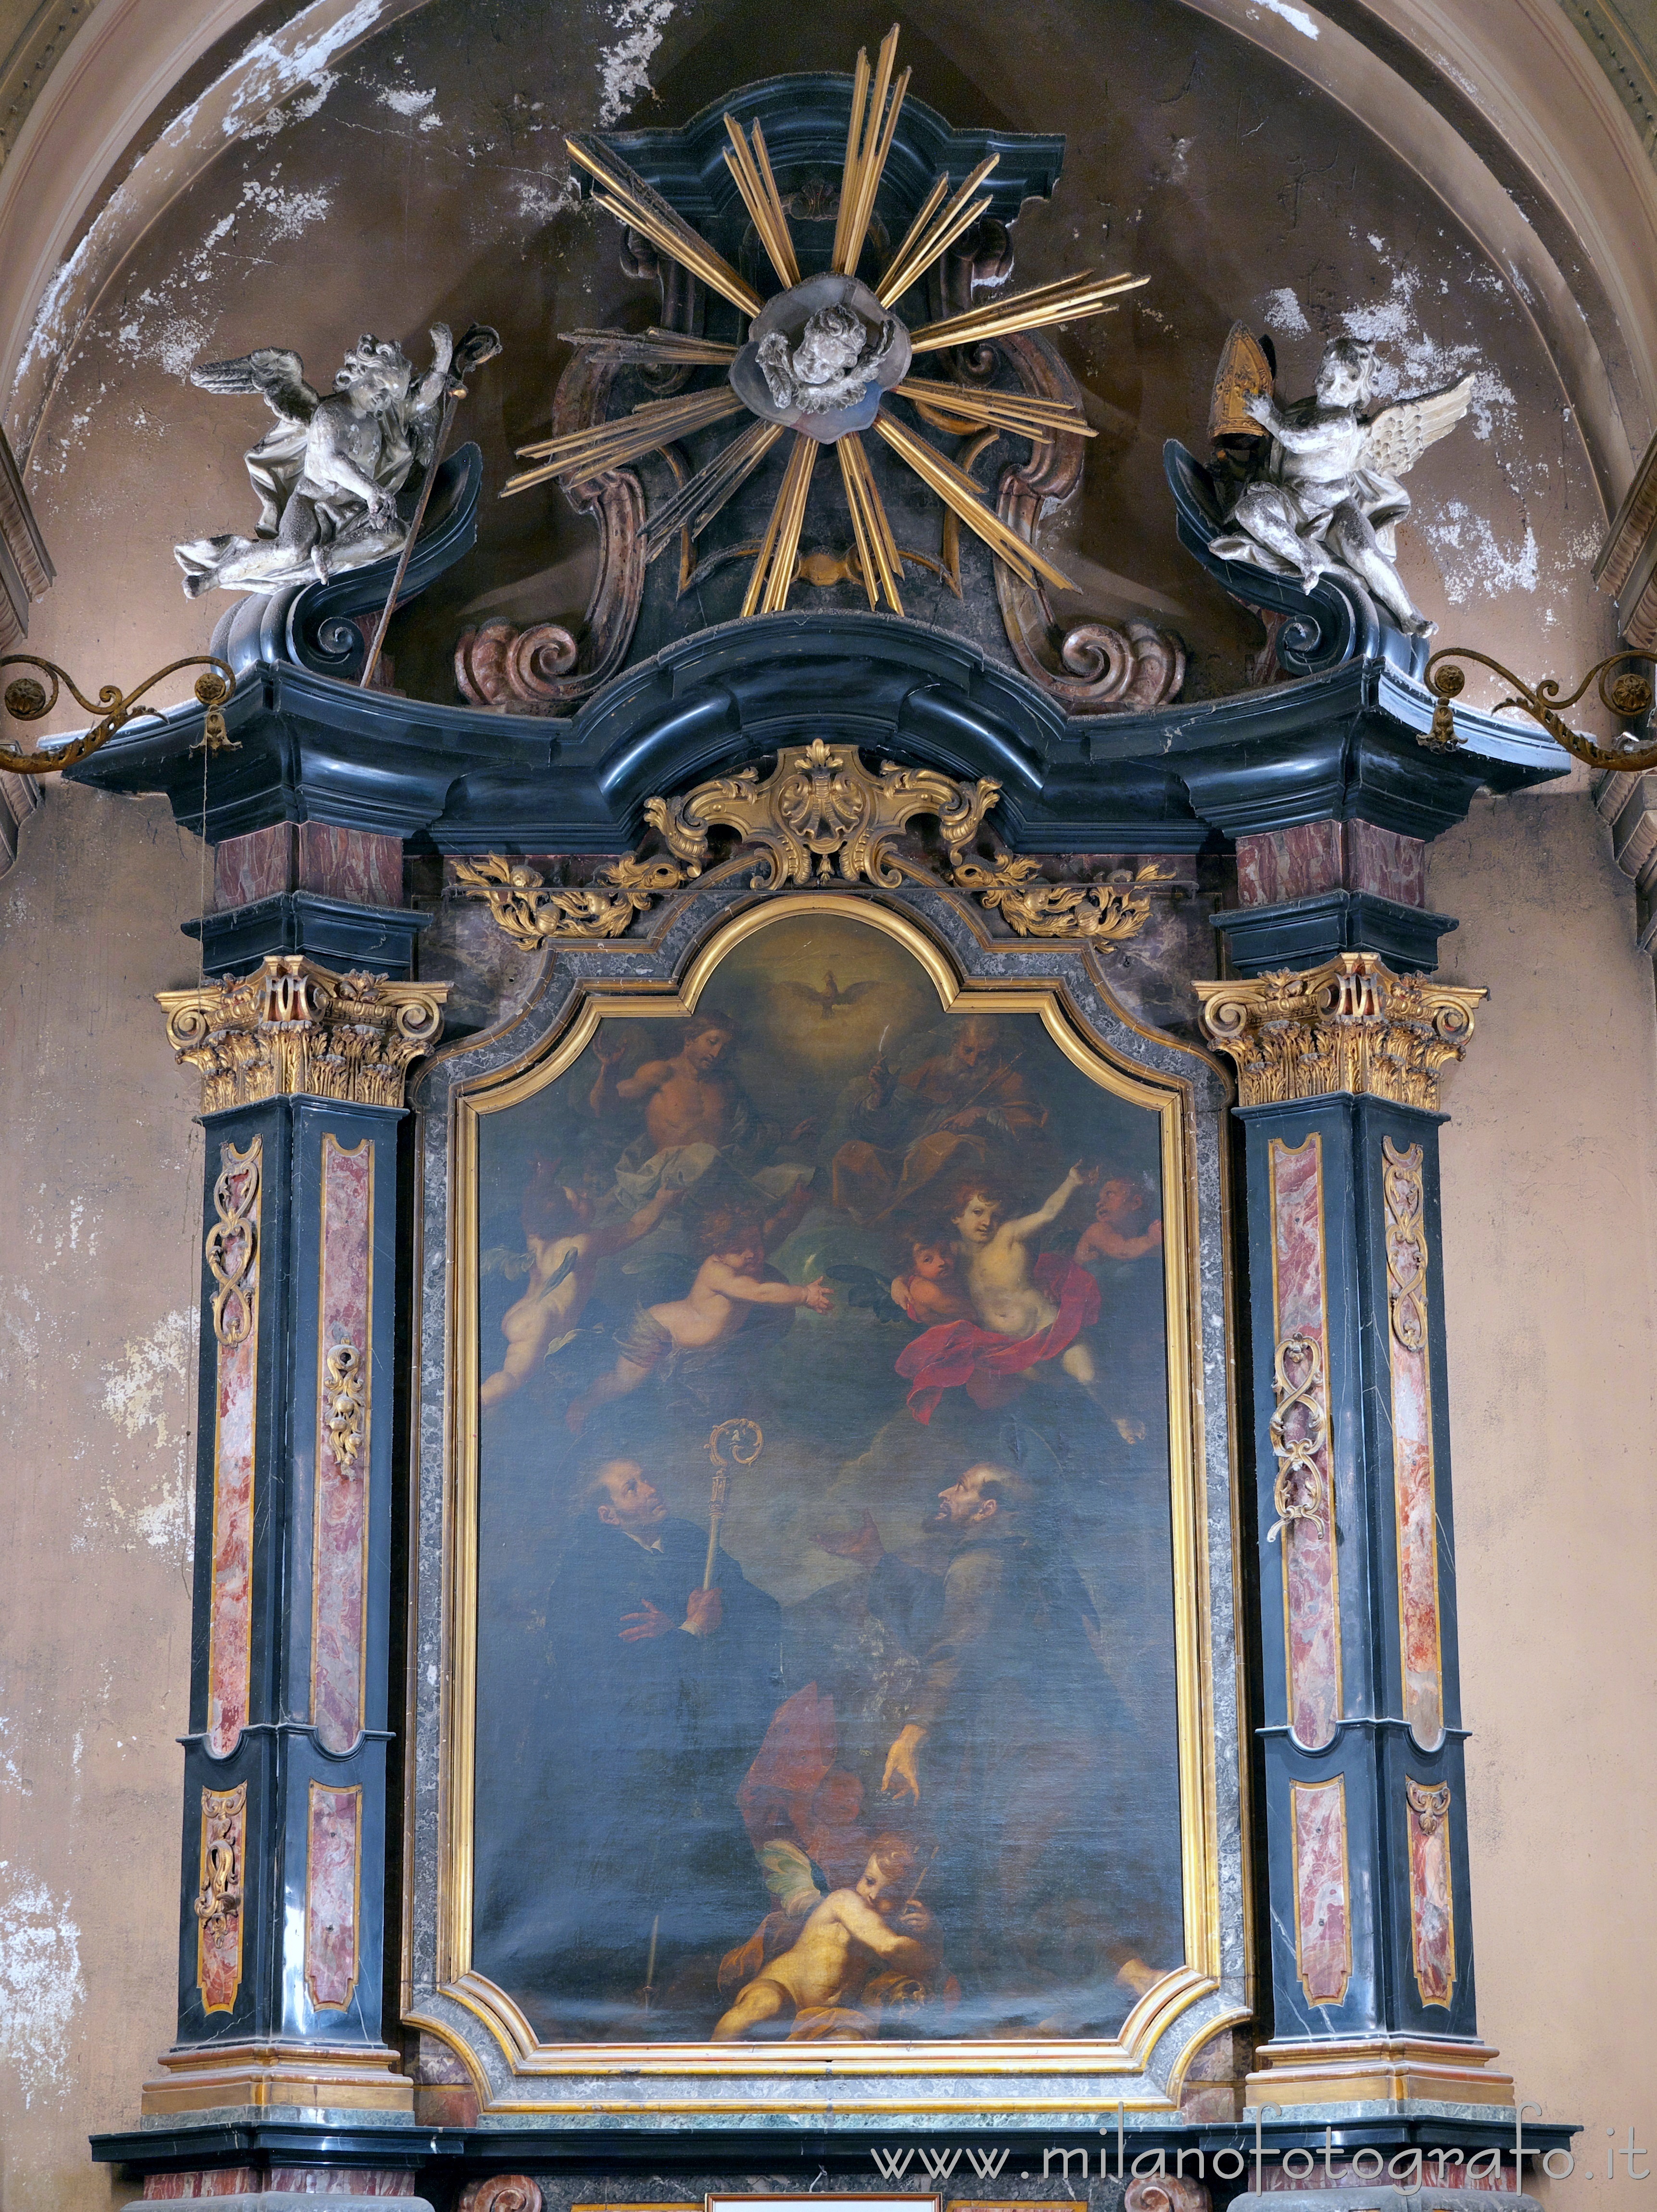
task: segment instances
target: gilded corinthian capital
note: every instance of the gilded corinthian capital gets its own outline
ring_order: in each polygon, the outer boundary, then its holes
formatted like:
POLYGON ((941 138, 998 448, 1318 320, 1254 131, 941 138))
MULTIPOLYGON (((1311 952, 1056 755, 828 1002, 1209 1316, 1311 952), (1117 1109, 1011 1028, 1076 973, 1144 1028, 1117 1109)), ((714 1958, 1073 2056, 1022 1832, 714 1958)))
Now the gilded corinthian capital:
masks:
POLYGON ((196 988, 156 994, 167 1018, 167 1036, 179 1060, 197 1067, 203 1082, 203 1111, 210 1113, 281 1095, 299 1094, 362 1104, 401 1107, 408 1066, 434 1048, 440 1034, 447 984, 390 981, 365 973, 336 974, 297 954, 268 955, 259 969, 244 977, 226 977, 196 988))
POLYGON ((1443 1065, 1460 1060, 1474 1027, 1474 1009, 1487 994, 1483 988, 1442 985, 1423 976, 1395 975, 1373 953, 1348 952, 1308 971, 1278 971, 1253 979, 1196 982, 1205 1035, 1235 1063, 1241 1105, 1269 1104, 1340 1092, 1365 1094, 1433 1111, 1438 1105, 1437 1078, 1443 1065))

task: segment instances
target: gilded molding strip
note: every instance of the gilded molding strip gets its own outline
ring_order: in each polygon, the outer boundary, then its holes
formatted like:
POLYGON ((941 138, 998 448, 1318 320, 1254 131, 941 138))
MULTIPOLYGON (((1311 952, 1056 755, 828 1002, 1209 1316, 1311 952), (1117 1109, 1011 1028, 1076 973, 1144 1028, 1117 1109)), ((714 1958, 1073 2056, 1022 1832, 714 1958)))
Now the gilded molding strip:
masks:
POLYGON ((1474 1010, 1487 994, 1482 988, 1447 986, 1419 975, 1395 975, 1374 953, 1348 952, 1309 970, 1274 972, 1253 979, 1194 982, 1204 1032, 1235 1065, 1241 1104, 1246 1107, 1345 1092, 1383 1097, 1404 1105, 1437 1110, 1440 1068, 1461 1059, 1474 1029, 1474 1010))
POLYGON ((361 1787, 330 1787, 313 1780, 310 1783, 307 1830, 305 1979, 314 2008, 342 2010, 349 2005, 358 1976, 361 1844, 361 1787))
POLYGON ((208 1742, 216 1757, 233 1750, 249 1717, 251 1690, 251 1626, 258 1363, 258 1303, 262 1181, 262 1140, 255 1135, 243 1152, 227 1141, 221 1146, 221 1172, 213 1190, 216 1218, 208 1231, 203 1250, 217 1288, 211 1303, 216 1360, 208 1673, 209 1690, 208 1742))
POLYGON ((245 1781, 226 1792, 202 1789, 199 1887, 193 1905, 197 1922, 197 1984, 205 2014, 233 2011, 242 1974, 244 1884, 247 1784, 245 1781))
POLYGON ((311 1714, 322 1746, 337 1753, 350 1749, 365 1723, 369 1459, 374 1143, 369 1137, 347 1150, 331 1132, 322 1139, 317 1358, 319 1396, 315 1452, 311 1650, 311 1714))
POLYGON ((1344 1777, 1314 1784, 1293 1782, 1290 1788, 1296 1972, 1309 2004, 1320 2007, 1342 2003, 1351 1976, 1350 1873, 1344 1777))
POLYGON ((1427 1785, 1405 1777, 1413 1969, 1423 2006, 1450 2007, 1456 1974, 1452 1877, 1448 1844, 1448 1814, 1452 1794, 1449 1782, 1427 1785))
POLYGON ((1290 1723, 1297 1741, 1312 1749, 1332 1741, 1341 1703, 1341 1661, 1333 1487, 1328 1435, 1328 1335, 1321 1139, 1314 1133, 1297 1148, 1273 1138, 1267 1148, 1273 1243, 1273 1319, 1277 1374, 1285 1385, 1272 1422, 1272 1443, 1282 1454, 1278 1524, 1271 1533, 1282 1537, 1285 1656, 1290 1723), (1278 1445, 1291 1420, 1296 1434, 1278 1445))
POLYGON ((1393 1464, 1398 1564, 1398 1605, 1405 1717, 1421 1747, 1434 1750, 1443 1740, 1444 1724, 1437 1528, 1428 1325, 1428 1253, 1423 1210, 1423 1147, 1417 1144, 1403 1150, 1382 1137, 1382 1170, 1388 1297, 1393 1464))

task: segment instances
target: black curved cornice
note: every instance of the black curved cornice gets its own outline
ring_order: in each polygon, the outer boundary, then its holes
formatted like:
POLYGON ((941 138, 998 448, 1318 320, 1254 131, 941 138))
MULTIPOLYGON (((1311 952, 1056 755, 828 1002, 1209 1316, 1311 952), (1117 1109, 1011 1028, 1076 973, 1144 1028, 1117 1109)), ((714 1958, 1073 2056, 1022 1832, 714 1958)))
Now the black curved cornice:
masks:
POLYGON ((1463 818, 1478 788, 1508 792, 1567 773, 1567 757, 1540 732, 1491 715, 1457 713, 1461 750, 1441 755, 1422 746, 1434 704, 1425 689, 1381 658, 1356 659, 1314 678, 1148 713, 1074 718, 961 637, 886 614, 786 612, 696 632, 625 672, 568 719, 537 719, 364 691, 288 661, 257 660, 226 709, 234 750, 211 757, 203 783, 198 707, 128 730, 70 775, 111 792, 166 792, 179 822, 216 842, 284 819, 315 819, 400 836, 417 848, 462 853, 620 852, 639 842, 643 801, 818 736, 880 757, 1002 783, 996 826, 1023 851, 1174 852, 1334 815, 1429 839, 1463 818))

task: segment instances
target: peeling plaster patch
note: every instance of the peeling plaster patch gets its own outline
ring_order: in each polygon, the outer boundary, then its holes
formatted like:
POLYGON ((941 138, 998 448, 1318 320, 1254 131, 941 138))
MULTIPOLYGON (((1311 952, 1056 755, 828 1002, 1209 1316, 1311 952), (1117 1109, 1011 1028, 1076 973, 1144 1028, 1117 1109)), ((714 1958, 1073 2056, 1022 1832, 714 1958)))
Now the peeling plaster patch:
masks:
POLYGON ((1292 288, 1283 287, 1266 295, 1264 310, 1264 319, 1268 329, 1284 335, 1296 336, 1309 335, 1310 326, 1292 288))
MULTIPOLYGON (((270 35, 256 40, 244 51, 225 76, 240 78, 220 123, 225 137, 268 135, 282 126, 272 116, 295 93, 301 94, 290 112, 292 119, 315 112, 337 81, 326 66, 337 55, 366 38, 375 28, 392 0, 357 0, 357 3, 315 35, 288 52, 270 35)), ((129 180, 118 187, 72 253, 58 270, 41 295, 12 381, 14 395, 41 360, 69 354, 85 311, 77 312, 83 272, 94 265, 107 232, 118 231, 137 209, 137 197, 129 180)), ((168 154, 188 147, 203 103, 200 99, 184 109, 162 134, 154 152, 168 154)), ((26 457, 38 424, 39 416, 17 424, 16 450, 26 457)))
POLYGON ((515 177, 511 183, 520 221, 548 223, 561 213, 576 209, 580 204, 580 192, 572 176, 561 184, 550 178, 515 177))
POLYGON ((1472 599, 1518 588, 1534 594, 1539 584, 1539 550, 1533 528, 1526 524, 1523 543, 1515 556, 1503 552, 1487 519, 1473 515, 1463 501, 1448 501, 1440 520, 1417 517, 1417 526, 1437 554, 1446 596, 1453 605, 1463 605, 1472 599))
POLYGON ((661 42, 665 27, 675 11, 676 0, 622 0, 610 17, 613 26, 621 35, 613 45, 600 49, 598 67, 602 86, 598 118, 601 128, 614 125, 640 96, 652 92, 646 66, 661 42))
POLYGON ((1320 27, 1304 9, 1287 3, 1287 0, 1253 0, 1254 6, 1276 15, 1309 39, 1314 40, 1320 36, 1320 27))
POLYGON ((166 1401, 173 1383, 187 1386, 196 1335, 197 1318, 193 1313, 178 1309, 167 1314, 150 1337, 126 1342, 121 1361, 105 1365, 104 1410, 133 1438, 153 1426, 156 1447, 165 1449, 172 1440, 167 1432, 166 1401))
POLYGON ((250 204, 271 220, 270 242, 298 239, 310 224, 321 220, 328 212, 332 203, 326 191, 284 192, 275 186, 250 179, 242 184, 243 203, 250 204))
POLYGON ((7 1862, 0 1861, 0 2051, 9 2059, 23 2087, 25 2109, 33 2107, 38 2097, 61 2095, 70 2019, 86 1996, 78 1952, 79 1930, 64 1902, 54 1898, 44 1885, 22 1875, 7 1862))
POLYGON ((406 88, 384 88, 377 94, 379 103, 407 118, 413 118, 429 108, 436 97, 435 88, 422 90, 406 88))
POLYGON ((325 70, 300 94, 272 108, 259 122, 248 127, 245 136, 260 140, 276 136, 290 123, 306 121, 319 111, 340 80, 336 73, 325 70))
POLYGON ((10 1733, 10 1723, 0 1716, 0 1790, 11 1790, 21 1795, 31 1795, 31 1787, 6 1748, 7 1741, 10 1733))

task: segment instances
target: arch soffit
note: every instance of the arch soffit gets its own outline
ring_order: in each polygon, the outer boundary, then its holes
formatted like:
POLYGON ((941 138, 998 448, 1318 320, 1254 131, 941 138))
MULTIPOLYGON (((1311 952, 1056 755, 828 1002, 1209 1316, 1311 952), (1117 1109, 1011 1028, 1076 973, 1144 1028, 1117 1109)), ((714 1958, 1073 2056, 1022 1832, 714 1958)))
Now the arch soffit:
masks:
MULTIPOLYGON (((1636 130, 1559 0, 1338 0, 1260 8, 1257 0, 1181 0, 1274 56, 1344 106, 1422 178, 1503 271, 1535 323, 1579 419, 1608 513, 1618 504, 1657 412, 1657 302, 1648 280, 1657 255, 1657 183, 1636 130), (1550 219, 1535 223, 1519 204, 1527 198, 1550 219)), ((310 0, 278 29, 254 35, 136 159, 129 154, 191 70, 254 14, 258 0, 102 0, 52 72, 0 176, 0 368, 9 434, 25 460, 60 366, 88 313, 161 210, 233 140, 420 0, 310 0)))

